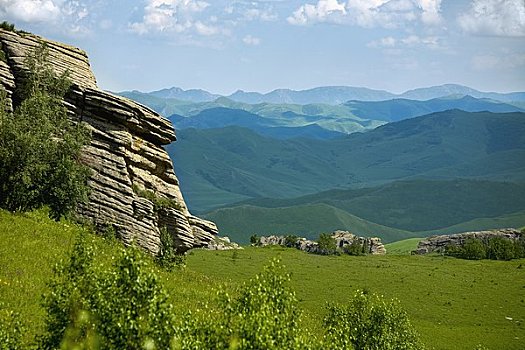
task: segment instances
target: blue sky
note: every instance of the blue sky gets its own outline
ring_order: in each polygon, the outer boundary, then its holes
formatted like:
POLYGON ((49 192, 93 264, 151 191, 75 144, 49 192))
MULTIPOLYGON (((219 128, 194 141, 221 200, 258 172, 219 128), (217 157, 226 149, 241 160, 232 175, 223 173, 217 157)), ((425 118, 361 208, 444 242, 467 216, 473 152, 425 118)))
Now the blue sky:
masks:
POLYGON ((525 91, 525 0, 262 0, 258 1, 224 0, 0 0, 0 17, 14 23, 19 28, 80 47, 87 51, 100 88, 116 91, 137 89, 148 91, 174 86, 185 88, 201 88, 215 93, 228 94, 238 90, 266 92, 278 88, 304 89, 317 86, 338 85, 361 86, 398 92, 414 88, 449 83, 464 84, 483 91, 525 91))

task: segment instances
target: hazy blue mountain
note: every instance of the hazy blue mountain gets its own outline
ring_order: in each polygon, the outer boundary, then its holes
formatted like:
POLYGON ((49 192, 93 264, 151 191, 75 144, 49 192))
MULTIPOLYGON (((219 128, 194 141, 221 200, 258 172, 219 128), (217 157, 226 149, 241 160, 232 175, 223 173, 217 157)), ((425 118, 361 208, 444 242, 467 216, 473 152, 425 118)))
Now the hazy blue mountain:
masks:
POLYGON ((454 109, 458 109, 470 112, 475 112, 486 111, 498 113, 516 112, 525 111, 517 106, 493 100, 485 99, 478 99, 468 95, 466 96, 451 96, 423 101, 404 99, 395 99, 384 101, 369 102, 365 101, 349 101, 344 105, 351 109, 352 113, 358 117, 389 122, 411 118, 431 113, 454 109))
POLYGON ((421 177, 441 179, 453 179, 459 177, 497 181, 523 181, 525 177, 525 113, 492 113, 486 112, 472 113, 456 110, 451 110, 388 124, 366 133, 355 133, 339 139, 325 140, 304 139, 282 140, 265 137, 245 128, 235 127, 202 130, 190 129, 178 130, 179 141, 166 147, 173 159, 188 203, 194 210, 201 211, 251 197, 290 198, 336 188, 370 187, 390 182, 421 177), (211 193, 217 193, 217 200, 207 203, 205 199, 211 193))
POLYGON ((278 89, 265 94, 253 92, 245 92, 240 90, 227 97, 233 100, 251 104, 265 103, 288 104, 307 104, 318 103, 334 105, 340 104, 350 100, 357 100, 376 101, 390 99, 396 96, 386 91, 357 87, 334 86, 328 87, 319 87, 311 89, 298 91, 287 89, 278 89))
POLYGON ((209 102, 215 100, 222 96, 215 94, 213 94, 207 91, 200 89, 194 89, 184 90, 180 88, 176 87, 171 88, 163 89, 156 91, 149 92, 149 94, 157 97, 175 99, 194 102, 209 102))
POLYGON ((323 117, 310 117, 301 115, 297 115, 292 112, 286 112, 282 114, 282 118, 272 117, 265 117, 248 112, 244 110, 219 107, 204 110, 195 116, 185 117, 176 114, 169 117, 177 130, 190 128, 203 129, 219 128, 230 126, 238 126, 247 128, 260 134, 280 139, 285 139, 297 137, 305 137, 317 139, 326 139, 339 137, 348 133, 349 129, 353 131, 376 127, 376 125, 369 121, 356 121, 352 120, 323 117), (342 130, 341 132, 334 130, 342 130))
POLYGON ((487 92, 483 92, 464 86, 456 84, 445 84, 443 85, 417 89, 406 91, 397 97, 416 100, 426 100, 453 95, 468 95, 477 98, 484 98, 497 100, 505 102, 518 101, 525 101, 525 92, 503 93, 487 92))

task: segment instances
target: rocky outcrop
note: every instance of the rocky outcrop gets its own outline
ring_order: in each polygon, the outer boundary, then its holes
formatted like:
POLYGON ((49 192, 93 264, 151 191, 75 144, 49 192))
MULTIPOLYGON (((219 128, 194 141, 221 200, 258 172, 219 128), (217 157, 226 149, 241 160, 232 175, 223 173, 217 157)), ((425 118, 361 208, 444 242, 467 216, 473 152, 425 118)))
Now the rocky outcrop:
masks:
POLYGON ((7 93, 9 107, 15 106, 21 102, 17 96, 17 87, 21 86, 26 76, 25 57, 43 42, 49 48, 49 60, 56 73, 68 72, 72 85, 64 101, 72 118, 86 123, 92 132, 92 143, 83 150, 81 161, 93 169, 89 183, 91 190, 89 201, 78 208, 78 213, 99 227, 113 227, 120 238, 129 245, 132 241, 155 255, 160 247, 160 229, 165 227, 175 240, 179 253, 195 247, 207 246, 219 232, 214 223, 197 218, 190 214, 184 201, 171 160, 162 146, 166 145, 176 140, 174 129, 170 122, 152 110, 131 100, 108 93, 99 89, 85 52, 79 49, 29 34, 21 34, 0 29, 0 43, 7 62, 0 61, 0 82, 7 93), (157 208, 152 201, 140 196, 141 191, 150 191, 157 197, 176 203, 172 208, 157 208))
POLYGON ((411 253, 416 254, 425 254, 434 252, 437 253, 444 253, 446 247, 452 245, 457 246, 461 246, 469 239, 476 239, 484 241, 487 241, 492 238, 497 237, 512 240, 519 240, 521 236, 521 232, 519 230, 508 228, 509 229, 504 229, 485 231, 468 232, 449 235, 435 235, 423 240, 418 243, 418 248, 411 253))
MULTIPOLYGON (((360 249, 358 250, 364 254, 381 255, 386 254, 386 250, 380 238, 360 237, 353 234, 347 231, 334 231, 331 235, 335 242, 338 250, 342 252, 349 251, 348 248, 352 246, 358 245, 360 249)), ((316 241, 312 241, 305 238, 298 238, 290 236, 278 236, 272 235, 259 237, 257 245, 260 246, 281 245, 279 246, 293 247, 309 253, 320 254, 325 254, 319 247, 319 245, 316 241)))

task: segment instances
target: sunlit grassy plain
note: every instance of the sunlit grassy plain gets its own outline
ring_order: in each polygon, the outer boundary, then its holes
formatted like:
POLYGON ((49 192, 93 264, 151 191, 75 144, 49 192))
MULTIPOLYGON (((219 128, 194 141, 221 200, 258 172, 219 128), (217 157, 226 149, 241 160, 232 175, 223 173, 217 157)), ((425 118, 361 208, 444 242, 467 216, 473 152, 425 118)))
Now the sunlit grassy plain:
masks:
MULTIPOLYGON (((490 349, 525 349, 525 260, 503 261, 468 261, 438 256, 421 256, 399 255, 355 257, 347 256, 317 256, 286 248, 248 248, 238 251, 209 251, 195 250, 188 255, 187 267, 170 272, 159 270, 159 274, 178 312, 182 314, 187 310, 198 308, 205 302, 213 303, 217 288, 232 288, 253 276, 273 257, 280 257, 291 277, 291 285, 296 292, 304 313, 304 323, 314 333, 320 333, 326 302, 343 303, 359 288, 382 294, 386 297, 399 299, 427 346, 436 349, 474 349, 479 343, 490 349)), ((47 290, 45 283, 52 274, 52 266, 67 255, 81 227, 67 222, 52 222, 41 212, 24 215, 13 215, 0 210, 0 301, 1 307, 18 311, 27 327, 26 342, 43 328, 44 311, 40 305, 40 295, 47 290)), ((116 244, 93 236, 97 262, 108 264, 117 253, 116 244)))

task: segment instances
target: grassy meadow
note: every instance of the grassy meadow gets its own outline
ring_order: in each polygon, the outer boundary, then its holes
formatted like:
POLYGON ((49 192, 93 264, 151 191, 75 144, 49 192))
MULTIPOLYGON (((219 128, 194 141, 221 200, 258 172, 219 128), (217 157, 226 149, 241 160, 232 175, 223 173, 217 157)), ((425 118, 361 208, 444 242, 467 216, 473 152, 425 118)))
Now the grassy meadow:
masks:
MULTIPOLYGON (((351 297, 356 289, 363 289, 382 294, 386 297, 399 299, 426 345, 431 349, 474 349, 479 343, 489 349, 525 349, 525 260, 503 261, 470 261, 438 256, 393 255, 356 257, 348 256, 317 256, 286 248, 248 248, 237 251, 213 251, 195 250, 189 253, 186 267, 172 271, 158 270, 161 280, 168 290, 175 308, 182 314, 185 310, 198 308, 206 302, 213 302, 218 288, 233 288, 252 277, 273 257, 280 257, 291 277, 291 285, 296 292, 304 313, 303 321, 313 333, 319 333, 326 303, 343 303, 351 297)), ((26 342, 43 328, 44 310, 40 307, 41 294, 46 291, 46 281, 51 276, 53 265, 68 254, 77 233, 85 229, 67 221, 55 222, 48 220, 43 212, 15 216, 0 210, 0 308, 18 311, 28 330, 26 342)), ((116 254, 118 243, 91 236, 96 248, 96 260, 103 264, 109 263, 116 254)), ((398 247, 400 254, 415 243, 409 240, 398 247)))

